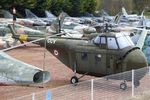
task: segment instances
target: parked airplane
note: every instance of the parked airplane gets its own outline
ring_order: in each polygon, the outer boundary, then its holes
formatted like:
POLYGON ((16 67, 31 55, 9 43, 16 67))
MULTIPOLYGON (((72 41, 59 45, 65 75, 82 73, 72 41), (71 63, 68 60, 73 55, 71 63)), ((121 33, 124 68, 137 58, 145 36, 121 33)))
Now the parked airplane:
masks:
POLYGON ((0 35, 1 39, 0 37, 1 43, 0 43, 2 47, 3 48, 7 48, 11 46, 16 45, 16 44, 18 40, 14 40, 12 37, 12 35, 11 33, 10 35, 11 31, 9 27, 9 24, 12 24, 15 29, 16 33, 19 34, 29 35, 32 36, 30 35, 35 36, 44 36, 45 34, 45 33, 38 30, 36 30, 23 26, 18 24, 6 23, 0 23, 0 35))
POLYGON ((139 17, 137 14, 133 14, 129 15, 128 14, 125 9, 126 8, 122 7, 122 16, 121 21, 130 22, 134 22, 138 21, 145 16, 142 14, 145 12, 143 11, 139 17))
POLYGON ((46 26, 51 25, 51 22, 52 24, 53 20, 56 20, 56 16, 52 15, 50 12, 46 11, 45 12, 46 16, 47 17, 43 18, 38 17, 28 9, 25 9, 26 17, 27 18, 32 20, 36 22, 44 23, 46 26))
MULTIPOLYGON (((46 23, 38 21, 36 21, 29 19, 17 18, 15 22, 16 23, 26 26, 32 27, 33 26, 46 26, 46 23)), ((1 18, 1 21, 0 22, 8 22, 13 23, 13 22, 12 18, 13 20, 12 16, 14 16, 9 12, 5 10, 2 10, 3 13, 6 18, 1 18)))
MULTIPOLYGON (((72 77, 70 81, 72 84, 76 84, 80 78, 77 78, 76 73, 83 74, 82 78, 84 75, 101 76, 109 75, 118 73, 131 70, 140 68, 145 67, 148 65, 145 57, 143 53, 140 49, 139 47, 135 47, 128 34, 120 32, 113 32, 105 31, 103 34, 99 35, 91 40, 84 39, 57 37, 52 36, 41 39, 39 40, 41 41, 36 41, 36 43, 44 47, 46 43, 46 49, 52 53, 53 55, 74 72, 74 76, 72 77)), ((126 81, 132 81, 131 77, 124 77, 123 80, 127 80, 123 82, 125 83, 121 83, 120 86, 121 89, 125 90, 127 87, 126 81)), ((135 76, 135 86, 137 86, 140 84, 139 80, 145 75, 146 71, 137 76, 135 76)), ((36 40, 36 38, 28 36, 26 36, 26 41, 31 41, 36 40)), ((16 39, 19 39, 20 35, 14 35, 16 39)))
POLYGON ((0 83, 3 85, 29 85, 27 86, 38 84, 46 83, 50 80, 50 76, 49 72, 45 71, 44 71, 41 69, 36 67, 23 62, 16 59, 8 55, 2 51, 0 51, 0 83))

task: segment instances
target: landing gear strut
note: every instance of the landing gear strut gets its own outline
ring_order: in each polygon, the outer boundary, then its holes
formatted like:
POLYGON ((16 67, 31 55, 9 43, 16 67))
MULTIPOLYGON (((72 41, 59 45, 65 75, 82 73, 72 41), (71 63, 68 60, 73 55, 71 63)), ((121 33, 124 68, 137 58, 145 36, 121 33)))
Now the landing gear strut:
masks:
POLYGON ((120 85, 120 89, 125 90, 127 89, 127 85, 126 81, 122 82, 120 85))
POLYGON ((77 84, 79 80, 76 76, 76 63, 74 63, 74 76, 71 78, 70 83, 76 85, 77 84))

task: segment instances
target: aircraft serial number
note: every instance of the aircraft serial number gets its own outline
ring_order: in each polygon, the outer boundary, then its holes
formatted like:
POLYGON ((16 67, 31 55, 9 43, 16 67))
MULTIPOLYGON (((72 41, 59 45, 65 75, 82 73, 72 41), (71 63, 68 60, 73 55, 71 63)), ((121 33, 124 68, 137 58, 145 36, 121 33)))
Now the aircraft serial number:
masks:
POLYGON ((56 40, 52 39, 47 39, 47 43, 54 44, 56 43, 56 40))

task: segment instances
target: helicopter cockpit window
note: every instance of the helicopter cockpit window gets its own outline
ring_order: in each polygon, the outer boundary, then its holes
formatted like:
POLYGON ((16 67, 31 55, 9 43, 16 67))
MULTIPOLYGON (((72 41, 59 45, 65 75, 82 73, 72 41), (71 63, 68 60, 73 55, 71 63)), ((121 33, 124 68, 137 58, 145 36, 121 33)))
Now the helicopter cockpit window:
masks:
POLYGON ((101 44, 106 44, 106 38, 105 37, 101 37, 101 44))
POLYGON ((118 47, 116 41, 114 37, 108 37, 107 40, 108 45, 108 49, 118 49, 118 47))
POLYGON ((98 44, 99 46, 100 42, 100 37, 98 36, 93 40, 94 44, 98 44))
POLYGON ((120 36, 122 37, 117 37, 117 39, 120 49, 122 49, 129 46, 133 46, 134 45, 129 36, 120 36))

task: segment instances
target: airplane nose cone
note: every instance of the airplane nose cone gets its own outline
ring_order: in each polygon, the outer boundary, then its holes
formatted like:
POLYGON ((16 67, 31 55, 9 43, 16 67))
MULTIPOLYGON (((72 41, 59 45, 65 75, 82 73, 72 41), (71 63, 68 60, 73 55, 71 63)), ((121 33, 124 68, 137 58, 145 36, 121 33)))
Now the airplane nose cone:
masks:
POLYGON ((145 56, 141 50, 137 49, 136 49, 132 51, 127 54, 124 60, 124 62, 125 66, 123 66, 123 70, 126 71, 134 69, 137 69, 142 68, 148 66, 148 64, 145 56))

